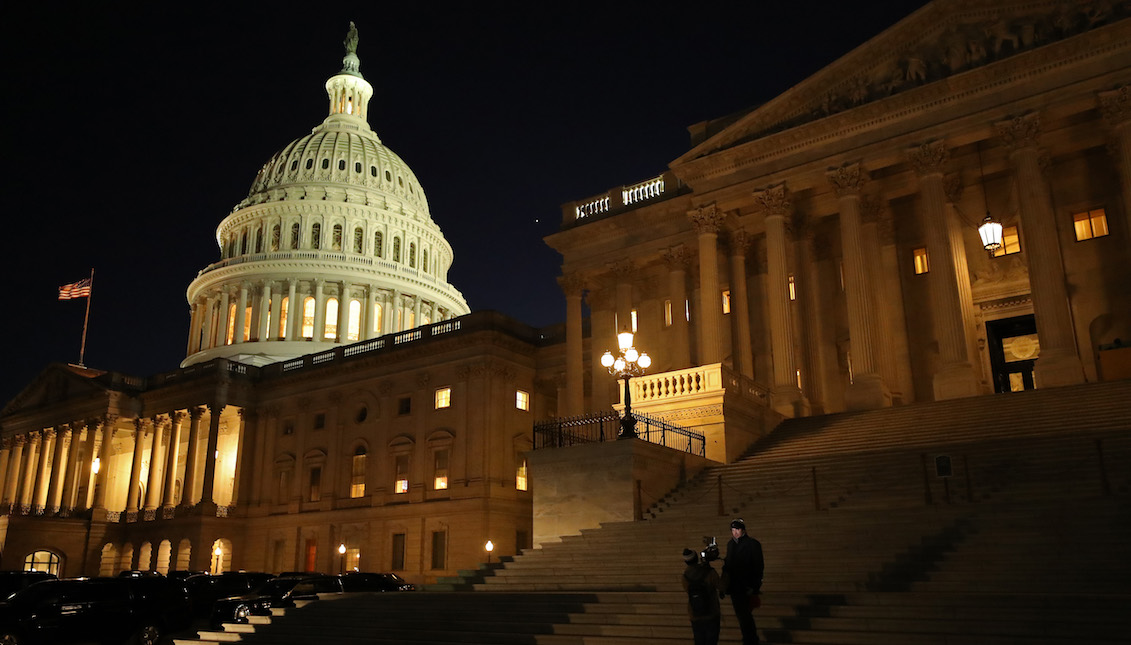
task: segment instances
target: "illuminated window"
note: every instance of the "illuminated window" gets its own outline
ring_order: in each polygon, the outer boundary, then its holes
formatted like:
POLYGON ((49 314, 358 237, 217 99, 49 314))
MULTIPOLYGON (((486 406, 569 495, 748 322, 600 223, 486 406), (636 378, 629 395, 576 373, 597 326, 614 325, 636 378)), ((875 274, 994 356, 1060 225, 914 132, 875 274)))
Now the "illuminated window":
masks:
POLYGON ((408 472, 409 466, 409 455, 405 454, 401 454, 395 456, 395 472, 396 476, 395 480, 394 491, 397 494, 407 493, 409 488, 408 472))
POLYGON ((280 225, 277 224, 273 226, 271 235, 270 248, 271 251, 277 251, 280 249, 281 239, 281 230, 280 225))
POLYGON ((399 237, 394 237, 392 251, 392 260, 395 262, 401 262, 401 241, 399 237))
POLYGON ((235 326, 235 322, 236 304, 232 302, 229 306, 226 336, 226 340, 225 344, 230 345, 234 342, 235 326))
POLYGON ((925 274, 929 272, 929 262, 927 249, 924 247, 913 249, 914 267, 915 274, 925 274))
POLYGON ((1105 209, 1100 208, 1093 210, 1074 214, 1073 217, 1076 240, 1080 241, 1108 235, 1109 233, 1106 217, 1105 209))
POLYGON ((435 391, 435 408, 438 409, 446 408, 450 407, 451 395, 451 389, 447 387, 443 388, 440 388, 435 391))
POLYGON ((375 309, 373 317, 372 332, 379 335, 383 329, 382 325, 383 313, 383 305, 379 303, 376 303, 374 309, 375 309))
POLYGON ((326 310, 324 322, 324 339, 334 340, 337 336, 338 302, 337 298, 329 298, 326 303, 326 310))
POLYGON ((58 555, 49 551, 41 550, 29 554, 25 557, 23 571, 29 571, 44 572, 56 575, 59 574, 60 559, 58 555))
POLYGON ((629 311, 630 313, 631 329, 634 334, 638 331, 638 317, 636 308, 629 311))
POLYGON ((516 489, 522 491, 528 490, 528 468, 526 458, 520 458, 520 460, 516 472, 516 489))
POLYGON ((796 289, 795 276, 791 274, 788 277, 788 289, 789 297, 790 301, 796 301, 796 289))
POLYGON ((252 316, 252 307, 248 305, 245 309, 244 324, 242 332, 242 340, 246 341, 250 340, 252 316))
POLYGON ((289 296, 282 296, 280 303, 280 311, 278 323, 278 337, 283 339, 286 335, 286 331, 287 319, 289 311, 289 296))
POLYGON ((309 476, 309 490, 308 501, 313 502, 320 501, 321 495, 320 491, 321 477, 321 466, 310 467, 309 476))
POLYGON ((520 390, 516 390, 516 408, 520 410, 527 411, 529 410, 529 395, 527 392, 520 390))
POLYGON ((359 254, 363 252, 363 232, 361 228, 357 227, 354 232, 353 252, 359 254))
POLYGON ((1003 227, 1002 236, 1002 246, 993 252, 993 257, 1000 257, 1006 255, 1020 253, 1019 235, 1017 226, 1010 226, 1008 227, 1003 227))
POLYGON ((308 296, 303 303, 303 311, 302 336, 308 339, 312 339, 314 335, 315 299, 308 296))
POLYGON ((448 449, 439 449, 434 452, 434 490, 444 490, 448 488, 448 449))
POLYGON ((319 223, 313 223, 311 231, 311 249, 319 249, 321 242, 321 227, 319 223))
POLYGON ((731 310, 731 299, 729 290, 722 291, 722 313, 725 315, 730 314, 731 310))
POLYGON ((379 231, 374 233, 374 255, 379 258, 383 257, 383 233, 379 231))
POLYGON ((685 299, 684 304, 684 312, 686 321, 690 322, 690 301, 685 299))
POLYGON ((359 300, 354 299, 349 301, 347 341, 356 341, 360 339, 361 317, 361 310, 362 306, 359 300))
POLYGON ((664 326, 669 327, 673 324, 672 309, 672 304, 671 300, 664 300, 664 326))
POLYGON ((348 571, 360 571, 360 548, 347 548, 345 555, 345 569, 348 571))
POLYGON ((291 230, 290 245, 290 249, 298 249, 300 241, 300 224, 296 222, 297 223, 292 224, 291 230))
POLYGON ((412 269, 416 267, 416 242, 409 243, 409 255, 408 259, 409 261, 409 265, 412 269))
POLYGON ((358 447, 352 459, 351 469, 350 498, 358 498, 365 495, 365 483, 366 453, 364 447, 358 447))
POLYGON ((800 390, 802 387, 802 383, 801 370, 797 368, 796 373, 796 380, 797 386, 800 390))

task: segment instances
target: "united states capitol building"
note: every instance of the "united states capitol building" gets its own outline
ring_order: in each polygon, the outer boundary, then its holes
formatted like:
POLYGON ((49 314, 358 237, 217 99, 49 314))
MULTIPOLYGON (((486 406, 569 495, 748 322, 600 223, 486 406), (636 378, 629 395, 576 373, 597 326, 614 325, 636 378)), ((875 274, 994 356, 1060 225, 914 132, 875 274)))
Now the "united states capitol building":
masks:
POLYGON ((537 470, 535 425, 550 419, 580 427, 589 414, 623 409, 623 391, 599 360, 624 330, 653 358, 650 370, 630 383, 633 410, 702 437, 705 461, 731 462, 782 419, 1131 378, 1131 23, 1125 3, 936 0, 784 93, 751 110, 693 125, 689 150, 656 175, 563 205, 561 229, 545 241, 562 255, 565 325, 541 331, 492 312, 472 312, 447 273, 455 253, 432 218, 423 187, 410 168, 382 142, 367 120, 373 88, 362 76, 353 32, 341 70, 326 81, 327 119, 268 158, 246 196, 215 229, 220 256, 188 285, 190 312, 185 360, 173 371, 141 377, 52 364, 0 413, 1 568, 50 568, 64 576, 126 570, 390 570, 420 584, 482 562, 487 539, 505 556, 580 527, 635 515, 656 496, 638 495, 625 511, 606 505, 555 518, 568 492, 537 470), (989 217, 999 236, 985 244, 979 229, 989 217))

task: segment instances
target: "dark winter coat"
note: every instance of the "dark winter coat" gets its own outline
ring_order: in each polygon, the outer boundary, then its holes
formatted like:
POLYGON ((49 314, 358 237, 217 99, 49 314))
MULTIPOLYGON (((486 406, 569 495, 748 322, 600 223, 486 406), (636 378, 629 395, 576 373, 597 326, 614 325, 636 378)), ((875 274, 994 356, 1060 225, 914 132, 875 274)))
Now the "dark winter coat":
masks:
POLYGON ((764 563, 761 543, 744 533, 739 539, 728 541, 725 562, 723 568, 723 576, 726 593, 758 593, 761 587, 764 570, 764 563))

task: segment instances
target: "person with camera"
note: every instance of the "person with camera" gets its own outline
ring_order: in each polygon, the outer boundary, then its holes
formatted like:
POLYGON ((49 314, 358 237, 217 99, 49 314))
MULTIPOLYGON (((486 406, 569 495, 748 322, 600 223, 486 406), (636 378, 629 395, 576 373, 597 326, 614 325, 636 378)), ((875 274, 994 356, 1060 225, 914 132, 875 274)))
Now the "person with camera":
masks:
POLYGON ((688 613, 693 633, 695 645, 717 645, 719 639, 721 616, 719 599, 721 590, 720 577, 709 562, 719 557, 718 546, 712 543, 701 554, 685 548, 683 554, 686 567, 681 577, 682 586, 688 595, 688 613))
POLYGON ((752 612, 755 607, 760 606, 760 591, 764 569, 763 551, 760 542, 748 535, 746 531, 746 525, 742 519, 736 519, 731 522, 732 540, 728 542, 722 577, 725 593, 730 595, 732 605, 742 633, 744 645, 757 645, 759 641, 752 612))

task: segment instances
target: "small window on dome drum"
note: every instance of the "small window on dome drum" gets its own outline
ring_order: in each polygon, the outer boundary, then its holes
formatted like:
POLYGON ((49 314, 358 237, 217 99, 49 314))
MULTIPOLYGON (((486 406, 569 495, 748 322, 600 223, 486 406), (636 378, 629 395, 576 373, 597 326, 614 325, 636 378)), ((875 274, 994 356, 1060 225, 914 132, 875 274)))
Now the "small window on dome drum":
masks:
POLYGON ((355 162, 355 172, 359 174, 362 173, 362 164, 359 162, 355 162))
POLYGON ((306 162, 305 169, 310 170, 313 166, 313 159, 308 159, 306 162))
POLYGON ((328 169, 329 165, 329 159, 323 159, 322 162, 321 168, 325 170, 326 169, 328 169))
POLYGON ((398 185, 403 188, 403 178, 402 178, 398 176, 398 185))
POLYGON ((390 171, 386 170, 385 173, 385 180, 391 182, 392 180, 392 176, 390 171))
POLYGON ((346 163, 344 159, 343 160, 339 160, 338 166, 338 170, 341 171, 345 170, 346 166, 346 163))
POLYGON ((372 177, 376 177, 377 175, 377 170, 376 166, 371 166, 370 173, 372 177))
POLYGON ((297 170, 298 164, 298 160, 294 160, 291 165, 290 169, 291 173, 297 170))

